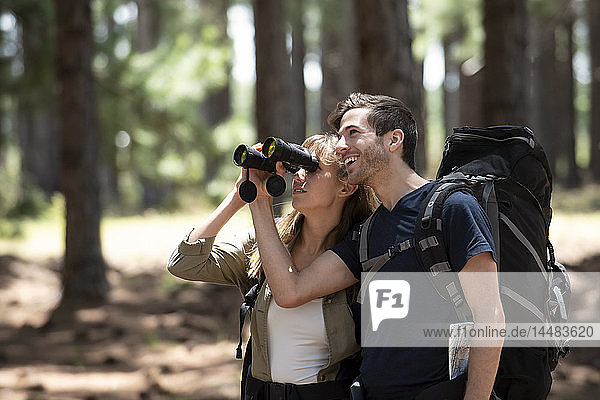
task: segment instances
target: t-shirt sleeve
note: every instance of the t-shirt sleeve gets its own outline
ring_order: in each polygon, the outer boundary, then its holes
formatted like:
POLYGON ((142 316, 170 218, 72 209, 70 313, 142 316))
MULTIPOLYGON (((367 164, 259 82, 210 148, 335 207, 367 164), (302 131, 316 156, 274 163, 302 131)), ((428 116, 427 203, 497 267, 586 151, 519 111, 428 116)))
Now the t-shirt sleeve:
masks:
POLYGON ((352 238, 357 234, 354 232, 359 232, 360 227, 358 225, 351 229, 342 241, 334 246, 331 250, 338 255, 357 279, 360 281, 362 269, 358 253, 358 241, 352 238))
POLYGON ((477 201, 472 195, 466 193, 458 192, 448 197, 443 207, 442 216, 444 235, 452 268, 456 271, 461 271, 470 258, 476 255, 489 251, 496 262, 493 237, 490 223, 486 214, 477 201))

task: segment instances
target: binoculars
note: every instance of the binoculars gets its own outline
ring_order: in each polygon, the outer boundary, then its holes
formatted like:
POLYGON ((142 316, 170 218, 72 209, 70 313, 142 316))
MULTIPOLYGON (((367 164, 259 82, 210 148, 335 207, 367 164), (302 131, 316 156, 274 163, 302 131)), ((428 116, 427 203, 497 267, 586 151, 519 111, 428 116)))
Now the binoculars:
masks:
MULTIPOLYGON (((318 160, 312 155, 308 149, 297 144, 287 142, 279 138, 269 137, 265 141, 262 147, 262 152, 244 144, 241 144, 235 149, 233 157, 234 165, 247 169, 252 168, 273 173, 267 180, 266 185, 267 192, 273 197, 280 196, 286 190, 286 184, 284 178, 276 174, 276 162, 282 162, 287 172, 295 173, 303 167, 306 171, 313 172, 318 168, 318 160)), ((249 180, 249 175, 247 171, 247 179, 240 185, 239 190, 240 197, 247 203, 254 201, 257 195, 257 190, 255 184, 249 180)))

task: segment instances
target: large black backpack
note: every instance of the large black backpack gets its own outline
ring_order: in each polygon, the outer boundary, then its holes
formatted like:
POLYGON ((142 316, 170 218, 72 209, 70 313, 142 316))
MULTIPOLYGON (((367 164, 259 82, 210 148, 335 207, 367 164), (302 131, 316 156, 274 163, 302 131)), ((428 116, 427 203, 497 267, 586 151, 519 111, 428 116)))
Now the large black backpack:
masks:
MULTIPOLYGON (((556 262, 553 248, 549 239, 549 230, 552 214, 550 203, 552 188, 552 176, 545 153, 529 128, 514 126, 495 126, 486 128, 456 127, 446 141, 443 157, 436 178, 439 182, 424 203, 415 226, 415 243, 433 236, 442 245, 435 247, 414 246, 424 269, 433 276, 431 266, 448 261, 440 225, 434 222, 440 220, 444 200, 456 190, 466 190, 472 193, 486 212, 492 227, 498 263, 500 292, 507 323, 530 322, 545 323, 566 322, 570 283, 564 267, 556 262), (531 272, 519 275, 519 279, 506 279, 502 276, 517 276, 501 272, 531 272)), ((548 342, 548 347, 503 347, 494 390, 501 399, 546 399, 551 383, 550 373, 568 350, 562 342, 548 342)))
MULTIPOLYGON (((448 259, 442 227, 442 208, 447 197, 458 191, 469 192, 477 199, 490 220, 500 272, 533 272, 523 275, 527 279, 504 281, 500 273, 500 292, 507 323, 526 322, 552 323, 566 322, 570 283, 564 267, 556 262, 553 248, 549 239, 549 230, 552 214, 550 203, 552 188, 552 176, 545 153, 529 128, 514 126, 494 126, 486 128, 456 127, 446 141, 443 157, 436 178, 437 183, 427 196, 416 219, 414 239, 396 245, 380 256, 369 259, 366 251, 370 218, 361 226, 359 250, 360 260, 369 280, 392 257, 398 253, 414 247, 418 260, 440 296, 452 303, 460 320, 468 320, 472 317, 455 274, 444 274, 439 272, 453 271, 448 259)), ((503 347, 494 389, 495 394, 503 400, 526 399, 546 399, 551 385, 551 371, 555 369, 559 359, 569 351, 564 342, 553 341, 542 347, 503 347)))

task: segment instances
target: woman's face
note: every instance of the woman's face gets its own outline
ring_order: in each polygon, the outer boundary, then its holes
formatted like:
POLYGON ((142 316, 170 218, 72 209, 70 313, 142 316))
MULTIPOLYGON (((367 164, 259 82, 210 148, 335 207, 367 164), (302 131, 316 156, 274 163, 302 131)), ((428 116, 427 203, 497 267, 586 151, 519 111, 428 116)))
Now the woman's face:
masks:
POLYGON ((343 184, 338 177, 339 167, 335 164, 326 165, 322 162, 319 162, 319 168, 312 173, 302 169, 295 173, 293 181, 292 200, 292 207, 306 215, 307 211, 319 209, 325 209, 331 206, 337 198, 338 191, 342 188, 343 184))

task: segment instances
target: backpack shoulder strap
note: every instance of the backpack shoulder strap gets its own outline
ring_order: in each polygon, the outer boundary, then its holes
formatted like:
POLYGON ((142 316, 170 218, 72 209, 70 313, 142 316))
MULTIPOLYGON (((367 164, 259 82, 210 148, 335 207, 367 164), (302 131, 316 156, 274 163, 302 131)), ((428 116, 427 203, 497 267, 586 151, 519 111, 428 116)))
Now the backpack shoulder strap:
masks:
POLYGON ((472 314, 464 297, 460 283, 449 262, 444 237, 442 219, 442 211, 444 203, 451 194, 460 191, 470 191, 466 181, 461 179, 442 179, 431 191, 423 202, 416 220, 414 236, 415 250, 419 263, 440 296, 447 301, 451 302, 454 307, 460 321, 472 321, 472 314))
MULTIPOLYGON (((261 272, 260 277, 254 281, 256 282, 246 294, 243 302, 240 307, 240 322, 239 341, 236 350, 236 359, 242 359, 242 333, 246 316, 250 316, 256 300, 266 278, 264 272, 261 272)), ((249 337, 243 359, 242 367, 241 390, 241 399, 244 400, 245 396, 245 389, 249 372, 250 366, 252 362, 252 352, 251 337, 249 337)))
MULTIPOLYGON (((245 320, 247 316, 250 316, 256 300, 263 284, 265 280, 264 272, 261 272, 259 279, 255 279, 255 283, 248 292, 244 295, 244 300, 240 306, 240 310, 239 339, 238 345, 236 349, 236 359, 242 359, 242 334, 245 320)), ((249 341, 247 347, 250 343, 249 341)))
POLYGON ((359 257, 361 264, 368 260, 368 236, 371 225, 372 220, 374 216, 373 212, 363 223, 360 227, 360 232, 358 240, 359 240, 359 257))
POLYGON ((368 256, 368 237, 370 228, 373 222, 372 219, 374 214, 370 215, 360 227, 359 244, 359 258, 363 272, 370 272, 374 273, 379 271, 387 261, 399 253, 413 247, 412 240, 407 240, 405 241, 390 247, 387 251, 380 255, 369 259, 368 256))
POLYGON ((359 242, 359 259, 361 263, 361 267, 363 272, 368 274, 361 284, 361 288, 357 296, 357 302, 361 304, 365 289, 378 271, 382 268, 385 263, 400 252, 410 249, 413 245, 413 240, 407 240, 393 246, 389 247, 387 251, 380 255, 369 259, 368 256, 368 237, 374 214, 371 214, 360 227, 359 242))

